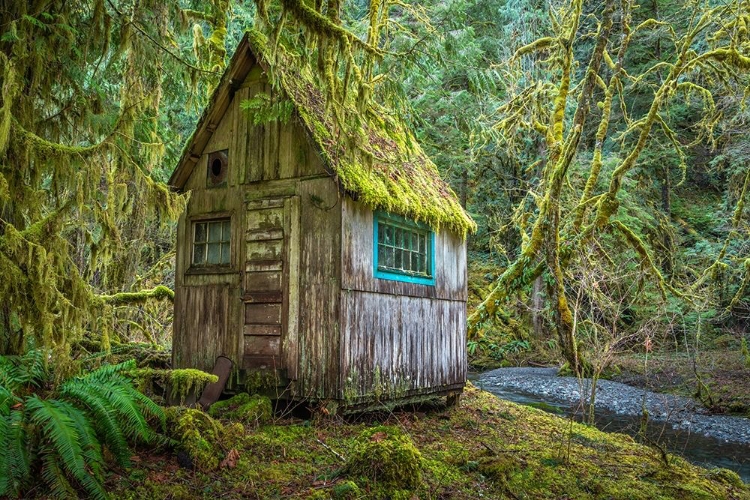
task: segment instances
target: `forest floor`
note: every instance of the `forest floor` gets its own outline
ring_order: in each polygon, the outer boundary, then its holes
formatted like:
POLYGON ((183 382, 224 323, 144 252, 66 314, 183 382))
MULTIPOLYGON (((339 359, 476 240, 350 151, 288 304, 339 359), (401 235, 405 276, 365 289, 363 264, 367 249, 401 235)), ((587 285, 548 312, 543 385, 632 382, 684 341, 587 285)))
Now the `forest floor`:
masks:
POLYGON ((534 409, 501 400, 469 384, 458 406, 449 408, 440 405, 347 418, 316 414, 309 419, 276 416, 266 424, 212 420, 209 427, 220 430, 219 457, 202 471, 181 467, 173 451, 142 449, 133 458, 133 467, 113 475, 107 485, 115 498, 131 499, 150 498, 248 498, 351 499, 360 498, 447 499, 508 498, 513 499, 562 498, 695 499, 750 499, 750 489, 732 472, 721 469, 705 470, 671 454, 665 463, 660 451, 638 444, 626 435, 605 433, 534 409))

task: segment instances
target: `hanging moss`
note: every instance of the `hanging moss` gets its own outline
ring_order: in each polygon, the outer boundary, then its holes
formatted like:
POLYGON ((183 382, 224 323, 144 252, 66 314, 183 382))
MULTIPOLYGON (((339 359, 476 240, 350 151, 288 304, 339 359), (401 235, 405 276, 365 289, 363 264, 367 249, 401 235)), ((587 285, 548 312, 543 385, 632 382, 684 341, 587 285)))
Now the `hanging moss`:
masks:
POLYGON ((188 395, 194 392, 198 395, 208 383, 214 383, 218 381, 218 376, 195 369, 166 369, 141 368, 131 371, 130 375, 138 381, 141 388, 146 389, 150 388, 155 381, 170 388, 170 398, 179 400, 182 405, 188 395))
MULTIPOLYGON (((333 101, 330 95, 323 92, 316 82, 321 80, 320 73, 329 74, 321 79, 328 82, 327 87, 333 85, 333 53, 328 53, 323 59, 322 68, 314 67, 295 57, 279 42, 274 53, 270 53, 268 39, 258 30, 250 30, 245 37, 263 64, 276 79, 280 90, 291 100, 328 166, 343 190, 356 196, 357 200, 374 209, 380 209, 426 223, 436 230, 446 227, 464 236, 476 229, 476 225, 461 207, 455 194, 445 181, 440 178, 437 168, 424 153, 407 127, 385 108, 373 103, 364 110, 358 110, 353 94, 342 102, 333 101)), ((328 33, 332 21, 318 15, 308 21, 318 23, 323 33, 328 33)), ((296 9, 295 13, 306 16, 309 8, 298 2, 284 2, 285 7, 296 9)), ((341 27, 335 27, 329 35, 340 35, 341 27)))

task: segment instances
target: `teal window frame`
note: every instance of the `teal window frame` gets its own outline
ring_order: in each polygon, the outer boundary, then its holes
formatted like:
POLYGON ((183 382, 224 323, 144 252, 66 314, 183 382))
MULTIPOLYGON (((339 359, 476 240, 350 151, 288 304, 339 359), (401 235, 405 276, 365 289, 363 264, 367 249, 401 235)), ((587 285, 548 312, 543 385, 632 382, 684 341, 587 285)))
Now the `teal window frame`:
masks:
POLYGON ((435 235, 429 226, 396 215, 381 211, 375 211, 373 218, 373 276, 379 279, 435 286, 435 235), (384 266, 379 261, 379 229, 382 224, 395 227, 425 236, 427 254, 426 259, 427 273, 423 274, 414 273, 410 271, 384 266))

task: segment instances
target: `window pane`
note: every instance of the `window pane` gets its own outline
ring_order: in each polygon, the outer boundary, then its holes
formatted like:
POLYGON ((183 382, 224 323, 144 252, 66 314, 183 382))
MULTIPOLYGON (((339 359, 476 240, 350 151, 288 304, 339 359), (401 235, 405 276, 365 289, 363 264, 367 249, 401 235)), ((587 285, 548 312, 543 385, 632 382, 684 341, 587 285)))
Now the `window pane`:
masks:
POLYGON ((382 267, 386 265, 385 264, 387 249, 386 247, 382 245, 378 245, 378 267, 382 267))
POLYGON ((194 247, 193 260, 193 264, 198 265, 205 263, 206 244, 195 244, 194 247))
POLYGON ((395 262, 394 266, 397 270, 402 268, 402 251, 396 248, 395 253, 395 262))
POLYGON ((381 244, 384 242, 385 236, 385 227, 382 223, 378 223, 378 228, 377 243, 381 244))
POLYGON ((403 232, 401 228, 395 228, 395 239, 394 243, 396 247, 401 248, 403 247, 402 236, 403 232))
POLYGON ((391 248, 386 248, 384 263, 385 268, 386 267, 393 268, 394 266, 394 250, 391 248))
POLYGON ((229 264, 230 262, 230 247, 229 243, 222 243, 221 246, 221 264, 229 264))
POLYGON ((230 235, 231 233, 230 221, 228 220, 223 222, 222 231, 222 241, 227 242, 231 241, 230 235))
POLYGON ((206 223, 196 223, 195 226, 195 232, 194 243, 201 243, 206 241, 206 223))
POLYGON ((425 236, 423 235, 419 235, 419 249, 420 253, 424 253, 426 249, 425 246, 426 248, 425 236))
POLYGON ((419 265, 420 257, 418 253, 412 253, 411 256, 411 270, 414 272, 421 272, 421 270, 419 265))
POLYGON ((385 235, 384 242, 388 245, 392 245, 393 241, 393 228, 390 226, 385 225, 385 235))
POLYGON ((209 243, 208 248, 208 254, 207 263, 211 265, 221 264, 220 256, 221 250, 221 245, 218 243, 209 243))
POLYGON ((209 228, 209 237, 208 242, 217 242, 221 241, 221 222, 212 222, 208 224, 209 228))

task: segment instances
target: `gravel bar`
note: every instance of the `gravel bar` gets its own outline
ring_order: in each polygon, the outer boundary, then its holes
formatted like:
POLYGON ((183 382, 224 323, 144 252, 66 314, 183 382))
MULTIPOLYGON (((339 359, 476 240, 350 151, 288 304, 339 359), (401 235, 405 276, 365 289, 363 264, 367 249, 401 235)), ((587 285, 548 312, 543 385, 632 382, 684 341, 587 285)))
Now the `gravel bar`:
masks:
MULTIPOLYGON (((668 422, 673 428, 718 439, 727 442, 750 445, 750 419, 730 416, 712 415, 696 401, 690 398, 675 395, 652 392, 609 380, 598 380, 595 406, 618 414, 639 417, 644 403, 651 421, 668 422)), ((591 385, 590 379, 579 380, 574 377, 557 377, 557 368, 500 368, 483 373, 479 376, 476 384, 485 389, 492 386, 508 390, 522 392, 545 400, 574 405, 580 404, 583 393, 587 400, 591 385)))

